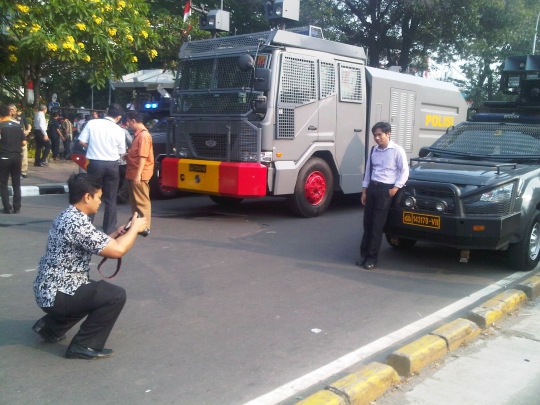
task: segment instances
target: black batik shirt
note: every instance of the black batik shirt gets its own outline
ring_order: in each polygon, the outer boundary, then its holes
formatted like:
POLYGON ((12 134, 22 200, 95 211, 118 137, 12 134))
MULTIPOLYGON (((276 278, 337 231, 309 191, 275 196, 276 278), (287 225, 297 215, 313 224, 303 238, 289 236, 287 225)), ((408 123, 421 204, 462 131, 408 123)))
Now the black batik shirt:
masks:
POLYGON ((34 282, 34 290, 38 307, 53 307, 57 291, 70 295, 74 295, 76 291, 81 285, 89 283, 89 264, 93 254, 99 254, 110 241, 110 237, 104 233, 96 229, 88 216, 80 211, 75 207, 71 205, 54 220, 50 230, 45 254, 41 257, 38 267, 38 274, 34 282))

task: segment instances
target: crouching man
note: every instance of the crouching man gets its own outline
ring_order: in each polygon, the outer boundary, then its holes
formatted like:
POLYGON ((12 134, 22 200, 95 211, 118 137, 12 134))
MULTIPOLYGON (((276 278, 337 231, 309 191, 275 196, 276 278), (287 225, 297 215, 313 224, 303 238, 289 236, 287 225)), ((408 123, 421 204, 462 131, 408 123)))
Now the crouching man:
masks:
POLYGON ((131 248, 139 232, 144 230, 147 225, 146 218, 134 217, 130 228, 125 232, 124 225, 109 235, 95 229, 88 216, 96 213, 101 203, 102 187, 101 179, 85 174, 73 174, 68 181, 70 206, 54 220, 50 230, 45 254, 41 257, 38 267, 38 274, 34 282, 34 290, 37 303, 46 314, 43 318, 39 319, 32 329, 48 342, 55 343, 65 339, 65 333, 82 319, 86 317, 78 332, 73 338, 67 350, 66 357, 73 359, 96 359, 112 357, 113 351, 103 347, 126 301, 126 291, 120 287, 102 280, 94 281, 89 279, 89 264, 93 253, 108 258, 120 258, 131 248))

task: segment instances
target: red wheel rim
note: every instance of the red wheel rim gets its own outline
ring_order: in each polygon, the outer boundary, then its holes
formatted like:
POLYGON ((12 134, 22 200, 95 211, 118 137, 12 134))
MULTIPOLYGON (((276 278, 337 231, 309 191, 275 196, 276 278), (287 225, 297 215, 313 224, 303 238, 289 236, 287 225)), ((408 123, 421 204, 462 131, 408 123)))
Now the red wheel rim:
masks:
POLYGON ((315 171, 310 174, 306 180, 305 185, 305 196, 309 204, 316 205, 320 203, 323 199, 326 193, 326 181, 324 176, 320 171, 315 171))

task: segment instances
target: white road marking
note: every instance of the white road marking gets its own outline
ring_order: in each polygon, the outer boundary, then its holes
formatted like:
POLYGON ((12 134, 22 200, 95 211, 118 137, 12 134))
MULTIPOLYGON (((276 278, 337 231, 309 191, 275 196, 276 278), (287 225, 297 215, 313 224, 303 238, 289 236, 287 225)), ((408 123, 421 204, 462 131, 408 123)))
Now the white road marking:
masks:
POLYGON ((11 277, 14 275, 12 274, 0 274, 0 277, 5 277, 3 278, 11 277))
POLYGON ((527 272, 517 272, 466 297, 430 315, 370 343, 336 360, 297 379, 283 385, 270 392, 244 404, 245 405, 275 405, 320 382, 327 379, 353 365, 420 331, 450 316, 456 312, 474 303, 480 299, 499 290, 506 289, 507 285, 535 271, 527 272))
POLYGON ((35 268, 31 269, 23 270, 26 272, 36 271, 37 269, 38 268, 35 268))

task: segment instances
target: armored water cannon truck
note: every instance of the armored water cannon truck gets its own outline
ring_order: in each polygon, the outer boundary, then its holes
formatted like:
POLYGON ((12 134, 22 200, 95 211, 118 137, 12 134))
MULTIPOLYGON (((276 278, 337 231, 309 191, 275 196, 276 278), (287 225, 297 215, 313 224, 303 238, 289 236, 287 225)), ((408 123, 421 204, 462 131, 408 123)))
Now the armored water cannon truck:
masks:
POLYGON ((302 217, 316 217, 326 210, 335 191, 347 194, 361 192, 366 152, 374 143, 369 129, 379 121, 388 121, 392 127, 392 139, 405 148, 409 157, 417 156, 421 147, 429 145, 443 134, 447 127, 466 119, 467 105, 459 90, 452 84, 366 66, 366 56, 363 48, 323 39, 321 28, 309 27, 291 30, 274 30, 258 33, 214 38, 184 43, 180 50, 178 74, 172 97, 172 106, 169 124, 167 153, 158 159, 160 182, 165 187, 206 194, 217 204, 235 204, 246 198, 269 196, 285 196, 293 212, 302 217))
POLYGON ((536 267, 540 258, 540 55, 507 57, 502 71, 501 88, 504 93, 516 95, 515 100, 486 102, 483 107, 472 110, 468 121, 452 127, 431 146, 420 150, 420 158, 412 159, 409 181, 395 196, 385 228, 387 241, 394 247, 412 247, 418 240, 453 247, 461 251, 460 261, 468 262, 471 249, 505 250, 510 267, 521 270, 529 270, 536 267))

